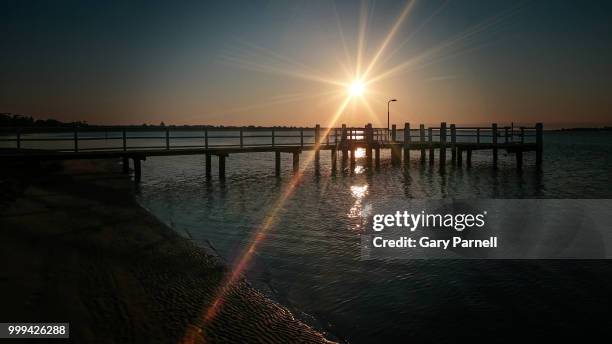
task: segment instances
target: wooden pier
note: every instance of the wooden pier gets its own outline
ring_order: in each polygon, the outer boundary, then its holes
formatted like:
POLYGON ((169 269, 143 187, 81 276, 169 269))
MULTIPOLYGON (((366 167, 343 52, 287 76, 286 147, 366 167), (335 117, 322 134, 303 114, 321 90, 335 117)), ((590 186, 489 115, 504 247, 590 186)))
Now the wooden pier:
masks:
POLYGON ((392 165, 408 164, 411 150, 419 152, 421 164, 435 165, 437 151, 439 171, 444 172, 449 162, 451 166, 463 167, 464 153, 466 166, 470 167, 472 163, 472 152, 476 150, 490 150, 492 154, 492 168, 498 168, 499 149, 515 155, 517 169, 523 169, 523 152, 535 152, 535 166, 542 165, 543 137, 543 125, 539 123, 532 127, 499 127, 495 122, 489 127, 460 127, 442 122, 439 127, 426 127, 422 124, 413 129, 408 122, 400 130, 394 124, 389 131, 385 128, 375 128, 370 124, 363 127, 351 127, 323 128, 318 125, 312 128, 260 127, 179 127, 154 128, 136 127, 92 127, 68 129, 64 128, 1 128, 0 143, 4 144, 0 152, 0 160, 36 161, 59 159, 122 159, 125 173, 129 173, 129 159, 133 162, 135 183, 141 180, 142 161, 151 156, 205 155, 205 173, 207 180, 212 177, 212 157, 217 157, 219 178, 223 181, 226 175, 226 160, 231 154, 265 152, 275 153, 275 175, 281 176, 281 154, 292 154, 293 172, 298 173, 300 155, 303 151, 314 150, 314 165, 318 172, 321 151, 330 151, 332 173, 337 172, 337 158, 340 151, 343 166, 350 160, 351 169, 356 165, 355 151, 360 148, 366 149, 366 167, 380 169, 381 150, 386 149, 390 151, 392 165), (450 150, 450 162, 446 157, 450 150))

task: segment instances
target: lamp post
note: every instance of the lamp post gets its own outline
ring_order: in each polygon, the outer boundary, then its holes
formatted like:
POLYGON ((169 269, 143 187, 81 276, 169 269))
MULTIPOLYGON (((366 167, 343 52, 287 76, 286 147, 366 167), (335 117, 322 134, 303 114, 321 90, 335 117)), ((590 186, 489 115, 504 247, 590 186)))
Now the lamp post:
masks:
POLYGON ((387 128, 388 138, 390 138, 390 102, 395 102, 398 100, 396 99, 392 99, 388 101, 387 106, 388 104, 387 123, 387 128))

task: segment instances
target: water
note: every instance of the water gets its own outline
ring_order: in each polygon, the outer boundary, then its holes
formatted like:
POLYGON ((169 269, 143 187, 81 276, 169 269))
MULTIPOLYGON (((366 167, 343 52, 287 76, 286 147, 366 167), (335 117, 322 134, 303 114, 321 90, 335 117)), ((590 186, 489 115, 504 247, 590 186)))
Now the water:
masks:
POLYGON ((527 329, 543 336, 552 333, 579 334, 583 331, 604 331, 611 323, 612 264, 605 261, 388 260, 360 261, 359 234, 363 232, 369 212, 399 209, 411 198, 612 198, 612 132, 554 132, 545 134, 544 166, 540 173, 535 169, 533 153, 526 154, 523 173, 516 172, 514 158, 500 153, 500 169, 492 170, 490 152, 474 152, 472 169, 448 167, 446 174, 440 174, 437 167, 421 166, 415 151, 408 169, 390 166, 390 157, 383 152, 381 172, 369 173, 359 158, 355 171, 340 171, 337 176, 330 176, 329 152, 321 152, 320 176, 315 175, 313 165, 305 166, 310 153, 303 153, 301 159, 304 175, 293 193, 280 206, 278 202, 291 180, 291 155, 282 156, 283 175, 280 180, 274 177, 274 153, 234 154, 228 159, 227 180, 223 185, 215 177, 210 185, 205 182, 203 157, 195 156, 149 158, 144 162, 139 201, 161 219, 203 246, 211 245, 229 263, 233 262, 270 214, 275 214, 273 223, 258 247, 246 275, 254 285, 307 319, 314 318, 318 326, 351 343, 389 342, 393 341, 444 342, 467 338, 507 341, 524 338, 527 329))

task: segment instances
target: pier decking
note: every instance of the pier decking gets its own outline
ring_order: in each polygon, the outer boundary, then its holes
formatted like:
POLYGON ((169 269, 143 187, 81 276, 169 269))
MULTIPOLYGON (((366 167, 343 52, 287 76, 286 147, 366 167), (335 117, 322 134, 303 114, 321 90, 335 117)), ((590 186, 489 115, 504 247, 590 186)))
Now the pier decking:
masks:
POLYGON ((517 169, 523 168, 523 152, 536 152, 536 166, 542 165, 543 135, 543 125, 539 122, 533 127, 499 127, 495 123, 488 127, 459 127, 453 124, 441 123, 439 127, 427 127, 411 128, 410 123, 405 123, 404 128, 375 128, 369 124, 361 128, 353 127, 323 128, 318 125, 312 128, 260 127, 169 127, 163 128, 129 127, 41 128, 2 128, 0 160, 37 161, 59 159, 100 159, 123 158, 124 173, 129 172, 129 158, 133 161, 135 182, 139 182, 141 178, 141 162, 150 156, 205 155, 206 178, 212 178, 211 161, 213 156, 218 157, 219 179, 224 180, 226 173, 225 159, 231 154, 262 152, 275 152, 275 174, 280 177, 281 165, 281 153, 292 154, 294 172, 298 172, 300 154, 306 150, 315 150, 315 168, 319 168, 320 151, 330 151, 332 172, 336 172, 338 151, 344 164, 350 159, 351 166, 355 165, 355 149, 362 148, 366 150, 366 165, 380 168, 380 150, 390 149, 392 164, 396 165, 409 162, 411 150, 420 152, 420 162, 434 165, 437 151, 440 171, 445 171, 448 160, 447 151, 452 165, 462 166, 465 152, 466 165, 470 167, 474 150, 492 150, 492 167, 497 169, 499 149, 515 155, 517 169))

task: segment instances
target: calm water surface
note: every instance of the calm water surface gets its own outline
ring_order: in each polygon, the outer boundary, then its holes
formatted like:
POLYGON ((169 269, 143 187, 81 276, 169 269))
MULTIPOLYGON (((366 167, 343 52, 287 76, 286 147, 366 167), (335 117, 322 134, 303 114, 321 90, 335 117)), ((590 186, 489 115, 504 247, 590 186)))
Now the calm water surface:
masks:
MULTIPOLYGON (((329 152, 322 152, 319 177, 306 162, 310 153, 302 154, 303 177, 295 191, 277 210, 274 224, 259 246, 247 274, 253 284, 303 317, 350 343, 388 342, 392 341, 445 342, 466 338, 506 341, 523 338, 527 330, 543 336, 552 333, 581 333, 585 331, 603 331, 611 325, 612 265, 606 261, 586 261, 378 260, 360 260, 359 236, 367 225, 368 213, 401 210, 409 198, 612 198, 612 133, 594 132, 590 133, 546 133, 543 171, 539 172, 533 167, 534 154, 527 153, 524 172, 517 173, 513 156, 500 155, 500 169, 492 171, 490 152, 475 152, 471 169, 448 166, 446 175, 439 174, 437 167, 421 166, 415 151, 408 168, 390 166, 390 157, 383 153, 382 170, 371 172, 364 168, 364 159, 358 159, 355 171, 339 171, 336 176, 330 175, 329 152)), ((233 262, 275 206, 291 179, 291 155, 282 156, 283 175, 280 180, 274 177, 274 153, 230 155, 226 183, 222 185, 215 176, 210 184, 205 183, 203 156, 149 158, 145 161, 139 201, 158 217, 203 246, 211 245, 229 263, 233 262)))

